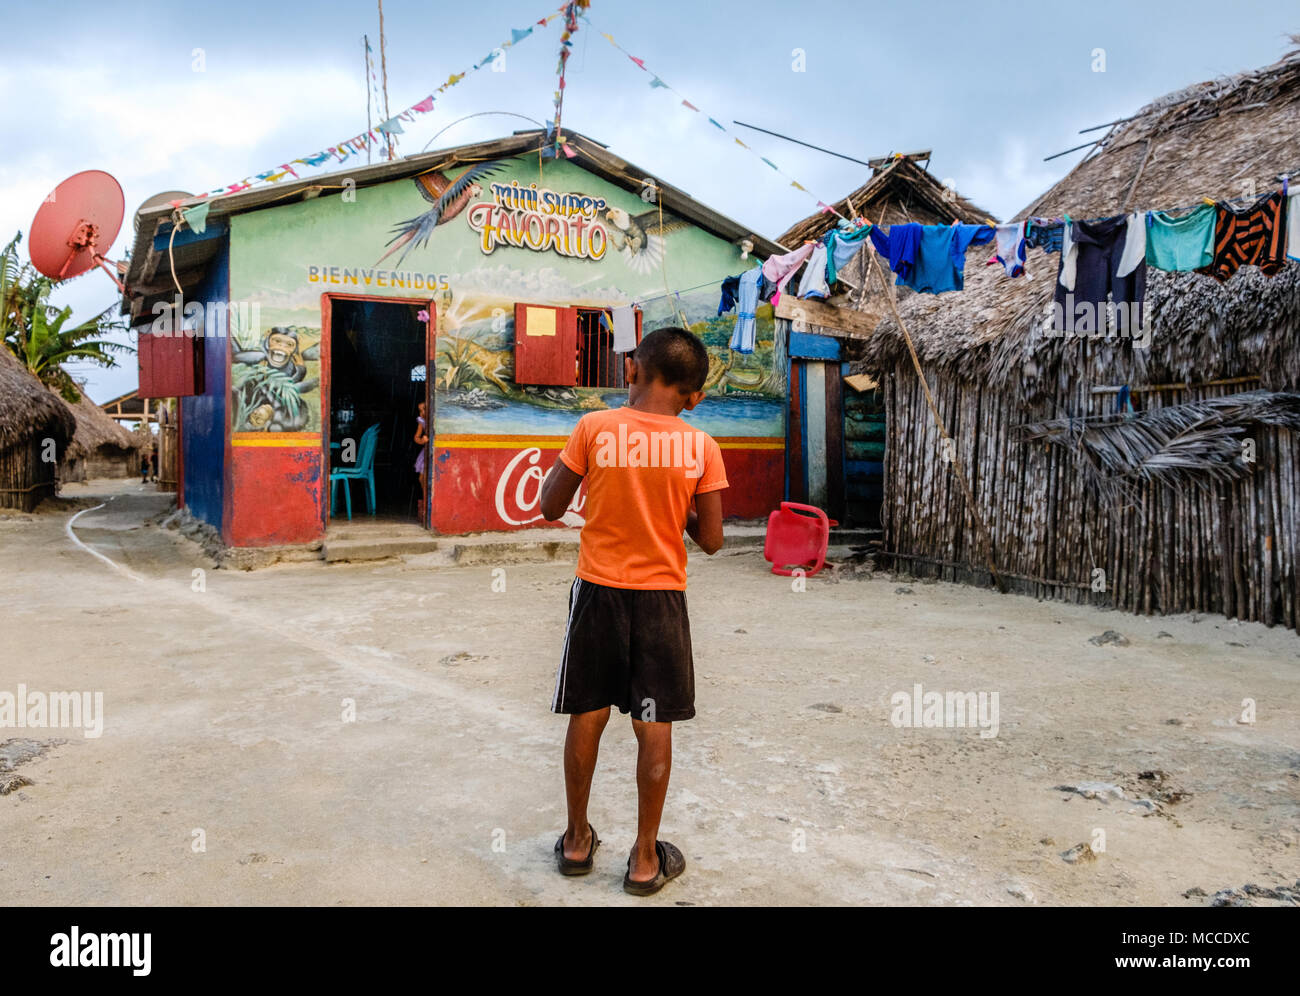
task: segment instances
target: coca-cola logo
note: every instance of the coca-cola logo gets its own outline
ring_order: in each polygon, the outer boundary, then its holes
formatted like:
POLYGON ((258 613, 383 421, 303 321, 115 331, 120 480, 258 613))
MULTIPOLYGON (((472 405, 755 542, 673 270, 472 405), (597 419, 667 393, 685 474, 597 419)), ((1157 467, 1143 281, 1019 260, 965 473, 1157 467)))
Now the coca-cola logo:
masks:
MULTIPOLYGON (((506 523, 513 526, 527 525, 544 519, 539 509, 541 487, 547 473, 539 466, 541 450, 535 446, 520 451, 511 459, 499 476, 495 491, 495 506, 498 516, 506 523)), ((581 513, 585 505, 585 494, 579 489, 559 522, 564 525, 578 527, 585 525, 585 518, 581 513)))

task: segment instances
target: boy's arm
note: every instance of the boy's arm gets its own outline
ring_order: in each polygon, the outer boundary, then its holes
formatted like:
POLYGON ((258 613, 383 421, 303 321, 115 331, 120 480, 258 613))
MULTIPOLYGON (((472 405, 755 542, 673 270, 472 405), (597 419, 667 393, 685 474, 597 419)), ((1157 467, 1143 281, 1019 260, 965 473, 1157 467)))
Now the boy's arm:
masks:
POLYGON ((717 490, 695 495, 695 508, 688 512, 687 525, 687 533, 703 551, 710 555, 715 553, 723 546, 723 523, 721 491, 717 490))
POLYGON ((540 496, 540 509, 544 518, 549 521, 559 520, 565 513, 574 495, 582 483, 583 477, 572 470, 561 460, 557 460, 551 469, 543 483, 540 496))

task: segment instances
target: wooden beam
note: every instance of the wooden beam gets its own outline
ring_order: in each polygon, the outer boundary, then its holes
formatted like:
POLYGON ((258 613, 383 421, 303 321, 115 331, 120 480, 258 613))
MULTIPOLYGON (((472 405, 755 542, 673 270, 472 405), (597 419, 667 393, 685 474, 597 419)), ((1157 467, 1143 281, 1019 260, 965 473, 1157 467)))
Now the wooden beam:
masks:
POLYGON ((810 325, 820 326, 828 334, 843 338, 866 339, 872 335, 883 315, 875 309, 864 311, 840 308, 812 299, 799 299, 784 293, 775 309, 775 317, 810 325))

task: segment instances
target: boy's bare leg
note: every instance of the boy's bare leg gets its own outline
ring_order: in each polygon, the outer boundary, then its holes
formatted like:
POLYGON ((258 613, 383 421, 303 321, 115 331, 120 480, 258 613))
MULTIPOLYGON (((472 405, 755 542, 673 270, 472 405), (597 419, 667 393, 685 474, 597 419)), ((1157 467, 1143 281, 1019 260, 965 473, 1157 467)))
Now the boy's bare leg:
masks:
POLYGON ((629 872, 630 878, 635 881, 651 881, 659 871, 659 860, 655 846, 670 776, 672 751, 672 722, 644 722, 633 718, 632 723, 638 743, 637 777, 638 793, 638 830, 636 842, 632 851, 629 872))
POLYGON ((588 805, 600 739, 610 715, 610 707, 570 716, 564 751, 564 765, 568 814, 568 824, 564 838, 564 856, 572 860, 584 861, 590 852, 591 836, 588 814, 588 805))

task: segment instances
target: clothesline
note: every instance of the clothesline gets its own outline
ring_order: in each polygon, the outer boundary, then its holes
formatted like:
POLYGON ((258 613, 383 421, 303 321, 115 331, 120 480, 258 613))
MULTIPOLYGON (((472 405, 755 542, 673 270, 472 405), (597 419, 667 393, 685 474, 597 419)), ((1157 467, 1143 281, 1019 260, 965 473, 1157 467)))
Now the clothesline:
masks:
POLYGON ((719 315, 735 306, 738 316, 730 347, 740 352, 753 351, 756 305, 771 282, 774 303, 799 269, 805 267, 795 297, 826 299, 842 270, 868 243, 887 262, 899 285, 930 294, 964 290, 965 255, 971 246, 996 241, 996 252, 987 264, 1002 264, 1009 279, 1033 277, 1025 269, 1030 244, 1060 254, 1053 296, 1052 331, 1065 334, 1092 334, 1113 321, 1121 335, 1138 339, 1145 335, 1144 304, 1147 265, 1169 272, 1196 271, 1224 283, 1246 264, 1258 267, 1267 277, 1278 273, 1289 259, 1300 259, 1300 195, 1289 192, 1289 177, 1284 176, 1281 187, 1257 196, 1223 198, 1169 211, 1134 211, 1092 220, 1027 218, 999 225, 964 224, 922 225, 914 222, 880 227, 860 217, 786 254, 772 256, 755 268, 723 281, 719 315))

